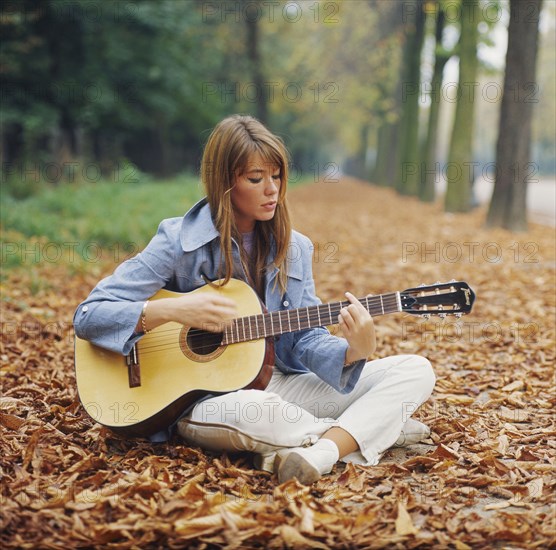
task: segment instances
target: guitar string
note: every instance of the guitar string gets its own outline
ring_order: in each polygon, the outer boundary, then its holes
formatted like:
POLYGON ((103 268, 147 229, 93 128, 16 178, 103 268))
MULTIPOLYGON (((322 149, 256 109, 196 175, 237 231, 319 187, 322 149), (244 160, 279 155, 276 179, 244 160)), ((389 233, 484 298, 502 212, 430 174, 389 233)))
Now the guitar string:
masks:
MULTIPOLYGON (((258 337, 264 337, 265 328, 270 324, 272 329, 279 329, 280 323, 277 319, 277 312, 273 312, 273 317, 268 313, 264 315, 270 323, 262 322, 263 314, 235 319, 233 320, 236 322, 234 327, 227 327, 226 332, 236 333, 247 331, 247 325, 251 319, 254 321, 255 329, 257 332, 260 328, 264 333, 258 337), (241 324, 245 326, 240 326, 238 320, 246 320, 241 324)), ((322 315, 317 312, 311 312, 310 316, 302 318, 304 323, 300 325, 294 318, 293 322, 295 327, 297 325, 301 327, 293 330, 301 330, 309 328, 315 322, 322 321, 319 326, 325 326, 329 324, 335 324, 334 319, 326 320, 330 316, 329 312, 324 312, 322 315), (305 321, 309 323, 309 326, 304 326, 305 321)), ((182 330, 183 326, 178 328, 176 327, 157 331, 156 335, 162 337, 166 334, 175 334, 175 332, 182 330)), ((205 334, 210 331, 200 329, 190 329, 188 334, 190 337, 199 334, 205 334)), ((398 305, 394 300, 383 303, 388 311, 393 306, 398 305)), ((331 313, 333 318, 339 312, 339 309, 331 313)), ((292 321, 290 317, 289 321, 290 325, 292 321)), ((398 311, 396 308, 391 311, 398 311)), ((284 318, 287 316, 282 314, 284 318)), ((382 312, 377 311, 377 314, 382 312)), ((150 337, 151 341, 154 338, 150 337)))
MULTIPOLYGON (((321 308, 325 311, 321 315, 327 316, 330 304, 330 309, 334 308, 334 309, 338 308, 338 312, 334 311, 335 315, 339 314, 339 310, 351 303, 347 301, 341 302, 332 302, 328 304, 321 304, 317 306, 308 306, 311 315, 316 315, 315 320, 318 316, 317 308, 321 308)), ((278 311, 274 311, 237 318, 233 320, 238 322, 242 319, 248 320, 249 319, 262 318, 263 316, 270 317, 271 313, 274 317, 278 317, 278 311)), ((380 296, 369 297, 369 302, 375 298, 375 303, 369 303, 369 309, 372 309, 376 304, 377 308, 376 315, 381 314, 382 313, 380 305, 381 305, 380 296)), ((391 300, 390 305, 397 305, 396 295, 382 295, 383 299, 382 303, 387 304, 386 300, 391 300)), ((281 315, 287 318, 287 312, 297 311, 295 310, 279 310, 281 315)), ((172 331, 175 329, 162 329, 157 331, 158 334, 168 331, 172 331)), ((194 331, 207 332, 201 329, 191 329, 190 334, 194 331)), ((365 297, 364 299, 359 299, 360 303, 366 301, 365 297)), ((298 308, 304 312, 307 308, 298 308)), ((303 314, 305 317, 306 313, 303 314)))
MULTIPOLYGON (((235 327, 226 329, 237 332, 240 331, 239 322, 248 323, 250 327, 252 320, 257 330, 262 323, 263 333, 267 324, 265 320, 258 321, 264 317, 268 322, 272 321, 273 329, 276 317, 280 321, 280 315, 284 316, 286 322, 292 323, 288 313, 297 310, 280 310, 271 312, 261 313, 234 319, 235 327)), ((367 302, 366 308, 370 310, 374 308, 377 310, 374 314, 378 315, 384 313, 389 313, 382 311, 386 305, 395 306, 394 311, 397 311, 398 302, 397 297, 397 292, 377 295, 357 299, 362 303, 367 302)), ((328 304, 321 304, 304 308, 299 308, 299 310, 310 310, 309 321, 314 321, 320 319, 320 312, 319 308, 323 310, 322 316, 338 315, 340 310, 350 304, 349 300, 348 301, 332 302, 328 304)), ((207 333, 204 329, 191 328, 189 332, 190 336, 207 333)), ((176 330, 175 328, 157 330, 157 335, 163 335, 166 331, 173 335, 176 330)), ((405 296, 404 292, 400 292, 400 299, 405 296)), ((332 324, 332 319, 330 323, 323 323, 322 327, 327 324, 332 324)), ((307 318, 305 312, 303 321, 307 318)))
MULTIPOLYGON (((213 343, 209 343, 202 345, 195 345, 195 340, 200 340, 202 337, 198 334, 192 341, 188 338, 187 347, 196 353, 202 354, 202 351, 209 350, 213 351, 223 346, 226 346, 238 343, 245 343, 252 342, 275 336, 276 335, 267 335, 265 338, 262 334, 259 338, 246 338, 232 339, 234 340, 223 343, 217 340, 213 343)), ((180 347, 176 334, 167 341, 159 341, 147 346, 140 346, 139 350, 141 354, 158 353, 167 350, 172 350, 179 349, 180 347)), ((305 330, 305 328, 303 327, 298 330, 305 330)))
MULTIPOLYGON (((146 354, 154 352, 159 352, 165 349, 176 349, 176 336, 183 328, 179 328, 167 329, 160 331, 155 335, 147 336, 147 341, 143 340, 140 350, 141 354, 146 354)), ((302 325, 292 331, 299 331, 311 328, 311 323, 314 322, 316 327, 320 317, 314 313, 307 318, 302 319, 305 322, 309 322, 308 326, 302 325)), ((194 339, 199 339, 203 337, 207 334, 224 334, 222 333, 209 333, 205 331, 197 329, 193 329, 189 331, 187 340, 194 339)), ((215 344, 208 344, 203 346, 196 346, 193 348, 201 352, 205 349, 213 348, 215 344)), ((272 319, 271 333, 273 328, 279 333, 279 324, 276 319, 272 319)), ((385 308, 398 304, 394 299, 384 303, 385 308)), ((230 343, 244 342, 251 341, 251 338, 245 339, 240 337, 239 340, 230 343)), ((259 337, 252 340, 264 338, 264 330, 262 335, 259 330, 259 337)), ((238 333, 240 329, 238 324, 237 329, 232 331, 238 333)), ((325 323, 321 326, 325 326, 330 323, 325 323)), ((294 321, 294 326, 296 326, 297 321, 294 321)), ((259 325, 256 329, 263 327, 259 325)), ((243 328, 240 333, 244 333, 243 328)))
MULTIPOLYGON (((282 320, 287 322, 289 316, 286 312, 296 310, 281 310, 280 313, 274 312, 263 314, 258 314, 234 319, 235 327, 227 327, 228 332, 243 332, 243 328, 238 323, 243 320, 242 324, 247 325, 252 320, 256 330, 259 328, 263 330, 272 320, 272 328, 278 328, 280 323, 277 319, 280 316, 287 318, 282 320), (270 322, 268 324, 261 319, 264 317, 270 322)), ((334 308, 334 311, 320 313, 316 311, 310 311, 310 316, 304 316, 302 321, 311 323, 320 319, 329 317, 337 315, 343 306, 338 309, 338 305, 333 305, 330 309, 334 308)), ((174 333, 177 331, 181 331, 184 325, 178 328, 174 327, 166 329, 158 330, 156 334, 161 337, 166 333, 174 333)), ((197 334, 204 334, 209 331, 192 327, 189 331, 189 336, 193 336, 197 334)), ((389 309, 393 306, 397 306, 397 302, 394 300, 384 302, 385 309, 389 309)), ((330 324, 336 324, 332 318, 329 322, 323 322, 320 326, 324 326, 330 324)), ((382 308, 376 312, 377 315, 382 313, 382 308)), ((299 323, 294 319, 293 321, 294 325, 299 323)), ((309 306, 309 310, 315 306, 309 306)), ((246 325, 245 332, 249 328, 246 325)), ((292 320, 290 317, 289 321, 291 324, 292 320)), ((398 311, 397 308, 392 311, 398 311)), ((312 328, 308 325, 306 328, 312 328)))
MULTIPOLYGON (((167 347, 172 348, 176 346, 176 338, 178 334, 182 329, 177 328, 163 336, 150 336, 147 340, 142 340, 140 348, 141 352, 159 351, 167 347)), ((242 331, 237 336, 231 335, 233 340, 225 345, 241 342, 245 342, 265 338, 263 331, 261 330, 256 338, 246 338, 242 331)), ((209 338, 213 335, 221 335, 224 333, 214 333, 202 332, 188 337, 187 339, 190 344, 192 340, 199 340, 205 337, 209 338)), ((306 325, 296 326, 294 323, 294 328, 291 332, 310 329, 312 325, 306 325)), ((193 346, 200 351, 207 348, 214 347, 214 344, 208 343, 204 345, 193 346)), ((269 333, 267 337, 280 334, 278 325, 275 323, 272 328, 276 330, 274 334, 269 333)), ((317 325, 320 326, 326 326, 326 322, 324 325, 317 325)), ((313 326, 317 327, 316 322, 313 326)))

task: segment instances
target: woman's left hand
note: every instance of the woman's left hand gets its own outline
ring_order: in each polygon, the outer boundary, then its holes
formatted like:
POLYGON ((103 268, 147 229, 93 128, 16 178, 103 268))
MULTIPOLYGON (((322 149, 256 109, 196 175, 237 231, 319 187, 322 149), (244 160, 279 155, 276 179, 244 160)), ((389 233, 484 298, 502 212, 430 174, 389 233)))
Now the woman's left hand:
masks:
POLYGON ((349 347, 346 353, 346 364, 362 359, 366 359, 376 351, 376 339, 374 325, 371 315, 353 294, 346 292, 345 294, 351 305, 341 309, 338 320, 342 333, 348 342, 349 347))

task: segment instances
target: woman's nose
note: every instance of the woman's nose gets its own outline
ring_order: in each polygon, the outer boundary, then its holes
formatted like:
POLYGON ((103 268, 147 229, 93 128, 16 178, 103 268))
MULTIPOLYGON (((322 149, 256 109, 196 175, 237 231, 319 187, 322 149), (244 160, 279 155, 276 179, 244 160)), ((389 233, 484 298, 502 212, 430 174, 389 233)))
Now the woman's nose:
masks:
POLYGON ((274 180, 272 176, 268 176, 270 177, 267 179, 266 190, 266 194, 271 195, 277 192, 279 188, 279 183, 274 180))

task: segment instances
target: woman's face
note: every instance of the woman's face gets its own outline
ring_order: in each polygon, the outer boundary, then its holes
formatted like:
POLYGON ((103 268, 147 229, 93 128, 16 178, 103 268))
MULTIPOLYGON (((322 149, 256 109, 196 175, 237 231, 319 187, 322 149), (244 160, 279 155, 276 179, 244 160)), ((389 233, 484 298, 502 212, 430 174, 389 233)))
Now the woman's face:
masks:
POLYGON ((280 176, 280 168, 263 160, 259 153, 255 153, 250 157, 244 172, 235 176, 235 184, 231 192, 231 198, 237 227, 242 234, 254 230, 255 221, 268 221, 274 217, 281 183, 280 176))

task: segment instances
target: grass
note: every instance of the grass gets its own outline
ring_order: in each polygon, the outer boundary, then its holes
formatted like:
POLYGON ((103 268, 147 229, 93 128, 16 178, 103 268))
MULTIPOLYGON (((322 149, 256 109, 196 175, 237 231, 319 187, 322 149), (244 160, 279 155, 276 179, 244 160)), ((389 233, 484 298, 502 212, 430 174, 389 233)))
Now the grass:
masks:
MULTIPOLYGON (((117 263, 142 249, 154 235, 161 219, 183 215, 204 193, 198 177, 193 175, 181 175, 169 180, 159 181, 148 180, 132 184, 120 184, 112 182, 100 182, 92 184, 65 184, 44 187, 30 197, 18 199, 4 190, 0 203, 0 217, 2 225, 2 235, 0 239, 2 265, 4 269, 46 263, 69 263, 76 267, 78 263, 75 258, 84 259, 86 264, 94 264, 101 248, 105 257, 115 258, 117 263)), ((299 181, 294 186, 302 185, 306 181, 299 181)))
POLYGON ((203 194, 202 188, 195 176, 183 175, 171 180, 130 184, 101 183, 76 185, 68 184, 45 188, 29 198, 18 200, 7 194, 2 197, 0 212, 2 223, 2 262, 4 267, 13 267, 31 262, 63 260, 75 255, 91 259, 99 248, 112 250, 115 256, 135 252, 142 248, 155 233, 160 221, 165 218, 183 215, 203 194))
POLYGON ((162 218, 182 215, 192 204, 202 196, 202 190, 196 178, 189 176, 182 176, 173 180, 158 182, 139 183, 132 185, 120 185, 112 183, 99 183, 91 185, 63 185, 46 189, 25 200, 18 200, 9 196, 3 197, 1 211, 2 224, 5 229, 18 232, 27 237, 44 237, 55 242, 65 242, 71 239, 97 243, 101 246, 110 246, 116 242, 135 242, 143 245, 152 235, 162 218))

